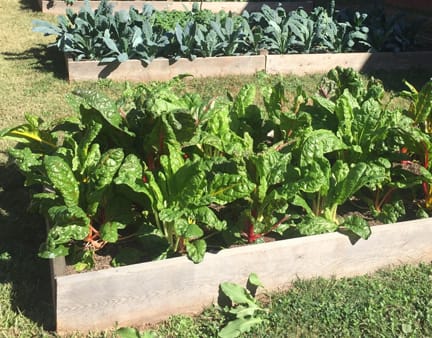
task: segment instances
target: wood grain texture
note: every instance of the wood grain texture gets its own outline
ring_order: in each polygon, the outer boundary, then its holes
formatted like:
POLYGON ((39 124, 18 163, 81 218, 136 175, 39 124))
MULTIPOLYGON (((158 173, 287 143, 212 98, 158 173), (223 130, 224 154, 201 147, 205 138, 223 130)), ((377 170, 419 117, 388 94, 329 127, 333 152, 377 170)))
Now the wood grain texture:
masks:
MULTIPOLYGON (((239 14, 246 10, 250 12, 260 10, 263 4, 266 4, 272 8, 280 6, 284 8, 287 11, 295 10, 299 7, 303 7, 304 9, 310 11, 313 7, 313 1, 284 2, 280 3, 276 1, 264 2, 223 1, 221 2, 198 2, 201 9, 207 9, 213 12, 218 12, 222 10, 239 14)), ((131 7, 137 8, 140 12, 147 3, 157 10, 176 10, 183 11, 192 9, 193 2, 173 1, 110 1, 116 11, 127 10, 131 7)), ((71 6, 67 6, 63 0, 57 0, 51 1, 43 0, 39 0, 39 5, 43 13, 58 15, 65 14, 66 8, 70 8, 76 13, 83 5, 83 1, 77 1, 71 6)), ((99 6, 99 1, 90 1, 91 8, 95 9, 99 6)))
POLYGON ((160 81, 169 80, 178 75, 183 74, 188 74, 198 77, 219 77, 229 75, 251 75, 259 71, 265 71, 265 56, 261 55, 256 55, 252 56, 231 56, 219 57, 197 58, 193 61, 183 58, 175 62, 171 62, 166 59, 156 59, 147 66, 138 60, 131 60, 121 63, 116 63, 104 64, 97 61, 73 61, 67 58, 67 65, 69 81, 94 80, 101 78, 106 78, 119 81, 127 80, 137 82, 160 81))
POLYGON ((346 67, 350 67, 358 71, 385 70, 406 70, 417 67, 428 69, 432 69, 432 52, 409 52, 393 53, 385 52, 383 53, 338 53, 316 54, 300 54, 278 55, 268 55, 266 62, 266 72, 270 74, 289 74, 302 76, 308 74, 325 73, 337 66, 346 67))
POLYGON ((170 315, 180 313, 189 314, 198 312, 217 299, 218 287, 221 282, 230 281, 245 285, 248 275, 252 272, 256 272, 268 291, 287 288, 293 280, 299 278, 355 276, 370 273, 380 268, 408 263, 427 262, 432 261, 432 218, 373 227, 371 236, 368 240, 354 239, 340 233, 334 233, 246 246, 223 250, 216 254, 206 254, 204 261, 199 264, 195 264, 183 257, 73 275, 56 277, 56 306, 57 331, 62 332, 76 330, 93 330, 109 328, 115 325, 136 325, 155 322, 166 318, 170 315))
POLYGON ((160 81, 168 80, 180 74, 188 74, 198 77, 214 77, 232 75, 251 75, 263 70, 269 74, 289 74, 301 76, 303 75, 325 73, 337 66, 350 67, 358 71, 390 70, 407 70, 418 67, 427 70, 432 69, 432 52, 423 52, 381 53, 343 53, 311 54, 269 55, 237 56, 198 58, 192 61, 183 58, 173 63, 166 59, 156 59, 147 66, 138 60, 131 60, 121 63, 102 63, 98 61, 74 61, 68 57, 66 61, 69 81, 96 80, 102 78, 106 78, 118 81, 123 81, 127 80, 137 82, 160 81))

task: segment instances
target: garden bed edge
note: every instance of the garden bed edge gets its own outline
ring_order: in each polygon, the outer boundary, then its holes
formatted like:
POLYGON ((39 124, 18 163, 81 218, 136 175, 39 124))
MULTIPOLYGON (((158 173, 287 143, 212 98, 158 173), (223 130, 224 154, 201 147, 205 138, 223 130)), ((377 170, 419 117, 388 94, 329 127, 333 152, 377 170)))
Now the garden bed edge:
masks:
POLYGON ((307 279, 317 277, 346 277, 371 273, 381 268, 411 263, 428 262, 432 261, 432 218, 376 226, 372 227, 372 236, 367 240, 350 237, 340 233, 332 233, 278 241, 269 243, 243 246, 223 250, 216 254, 208 253, 201 264, 194 264, 185 257, 175 258, 71 275, 62 275, 65 259, 59 258, 53 260, 52 269, 56 323, 58 332, 99 330, 121 326, 140 326, 146 323, 153 323, 165 319, 174 314, 195 314, 217 300, 218 287, 221 282, 230 281, 245 285, 248 275, 253 272, 257 274, 268 291, 285 289, 297 278, 307 279))

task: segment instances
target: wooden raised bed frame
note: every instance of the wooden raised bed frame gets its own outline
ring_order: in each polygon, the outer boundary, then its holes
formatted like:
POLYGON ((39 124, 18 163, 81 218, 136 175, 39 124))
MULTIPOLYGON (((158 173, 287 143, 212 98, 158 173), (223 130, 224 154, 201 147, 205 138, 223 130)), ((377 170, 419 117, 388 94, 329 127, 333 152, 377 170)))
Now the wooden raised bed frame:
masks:
POLYGON ((96 61, 74 61, 68 57, 66 61, 69 81, 92 80, 96 80, 100 78, 108 78, 113 80, 124 81, 146 82, 151 81, 163 81, 171 79, 175 76, 182 74, 190 74, 196 77, 201 77, 235 75, 251 75, 259 71, 265 71, 265 56, 261 55, 253 56, 232 56, 220 57, 198 58, 192 61, 184 58, 172 63, 167 59, 155 59, 147 67, 140 60, 131 60, 121 63, 110 63, 106 64, 96 61))
MULTIPOLYGON (((250 12, 260 10, 260 9, 264 3, 273 8, 280 6, 289 11, 302 7, 306 10, 310 11, 313 7, 313 1, 309 1, 288 2, 282 2, 273 1, 263 2, 231 1, 201 2, 197 1, 199 4, 201 9, 207 9, 213 12, 218 12, 222 10, 239 14, 246 10, 250 12)), ((185 2, 179 1, 138 1, 110 1, 116 11, 123 10, 129 10, 130 7, 134 7, 141 11, 145 4, 150 4, 157 10, 192 10, 193 2, 189 1, 185 2)), ((58 15, 65 14, 66 8, 70 8, 76 12, 83 6, 83 1, 77 1, 71 6, 67 6, 63 0, 56 0, 52 1, 46 0, 38 0, 39 6, 44 14, 46 13, 58 15)), ((98 6, 100 1, 90 1, 90 6, 95 10, 98 6)))
POLYGON ((168 80, 177 75, 186 73, 198 77, 203 77, 235 75, 252 75, 259 71, 264 71, 270 74, 284 74, 301 75, 319 73, 325 73, 336 66, 351 67, 358 71, 391 70, 407 70, 417 67, 428 69, 432 69, 432 52, 403 52, 401 53, 343 53, 311 54, 269 55, 237 56, 197 58, 193 61, 186 59, 181 59, 175 62, 171 62, 166 59, 156 59, 147 66, 137 60, 131 60, 121 63, 106 64, 96 61, 73 61, 70 57, 66 59, 69 81, 94 80, 105 78, 121 81, 128 81, 143 82, 159 80, 168 80))
POLYGON ((263 244, 250 245, 223 250, 216 254, 206 254, 203 262, 195 265, 185 257, 176 258, 72 275, 63 275, 65 264, 63 259, 57 258, 52 263, 54 300, 57 332, 97 330, 111 328, 115 326, 131 326, 152 323, 164 319, 173 314, 191 314, 199 312, 206 306, 217 300, 219 284, 227 280, 245 285, 248 276, 252 271, 257 274, 267 290, 276 290, 286 288, 297 278, 330 277, 345 277, 371 273, 381 268, 411 263, 428 262, 432 261, 432 218, 372 227, 372 236, 367 240, 349 237, 340 233, 334 233, 284 240, 263 244))

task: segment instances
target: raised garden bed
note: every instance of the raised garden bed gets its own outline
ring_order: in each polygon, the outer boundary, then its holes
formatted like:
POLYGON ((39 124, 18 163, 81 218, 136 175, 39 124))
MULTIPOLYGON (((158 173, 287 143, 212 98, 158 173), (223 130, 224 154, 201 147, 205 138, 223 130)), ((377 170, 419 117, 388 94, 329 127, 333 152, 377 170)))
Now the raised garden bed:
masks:
MULTIPOLYGON (((227 12, 240 13, 247 9, 248 12, 259 10, 264 3, 273 8, 280 6, 284 8, 288 11, 297 9, 298 7, 302 7, 306 10, 311 10, 313 7, 313 1, 281 2, 274 1, 264 2, 247 2, 224 1, 220 2, 200 2, 200 9, 207 9, 216 12, 223 10, 227 12)), ((134 7, 140 10, 147 4, 151 5, 157 10, 191 10, 194 2, 168 1, 110 1, 116 11, 123 10, 129 10, 130 7, 134 7)), ((65 14, 66 8, 70 8, 74 11, 78 11, 83 5, 83 1, 76 1, 73 5, 69 6, 62 0, 48 1, 50 0, 38 0, 39 6, 44 14, 46 13, 58 15, 65 14)), ((90 1, 90 6, 95 10, 99 5, 100 1, 90 1)))
POLYGON ((223 250, 216 254, 207 253, 202 263, 196 264, 183 257, 73 275, 64 275, 65 259, 55 259, 52 266, 55 313, 58 332, 81 330, 80 331, 103 329, 117 325, 138 325, 155 322, 177 313, 191 314, 199 312, 206 306, 217 300, 218 286, 221 282, 232 281, 244 285, 251 271, 257 273, 267 290, 275 290, 288 287, 292 281, 298 278, 329 277, 345 277, 370 273, 380 268, 408 263, 428 262, 432 261, 432 219, 424 219, 372 227, 372 236, 367 240, 351 238, 340 233, 334 233, 239 247, 223 250))
POLYGON ((156 59, 147 66, 138 60, 131 60, 121 63, 102 63, 98 61, 74 61, 70 58, 66 59, 69 81, 94 80, 105 78, 121 81, 129 80, 138 82, 159 81, 168 80, 180 74, 190 74, 196 77, 223 76, 232 75, 250 75, 254 74, 258 71, 265 71, 266 57, 262 55, 255 56, 231 56, 221 57, 199 58, 192 61, 184 58, 172 63, 167 59, 156 59))
POLYGON ((366 80, 351 68, 336 67, 320 80, 315 93, 309 94, 299 86, 291 99, 283 82, 243 86, 238 93, 204 100, 198 93, 177 93, 181 80, 126 87, 116 99, 92 91, 79 91, 68 100, 77 111, 76 118, 61 121, 55 126, 28 114, 26 123, 0 131, 0 135, 20 142, 10 150, 11 158, 30 184, 37 184, 32 195, 32 206, 47 218, 50 228, 38 254, 41 258, 67 257, 68 265, 79 271, 95 268, 95 259, 105 254, 117 268, 64 276, 65 260, 53 260, 53 285, 58 331, 84 330, 157 321, 173 313, 191 313, 214 301, 221 281, 230 280, 241 284, 251 272, 258 274, 269 290, 286 287, 295 277, 341 276, 367 273, 383 266, 431 260, 432 178, 430 156, 432 145, 427 123, 432 115, 431 80, 418 90, 406 82, 408 90, 398 93, 386 93, 382 82, 374 78, 366 80), (268 244, 268 238, 281 239, 268 244))
POLYGON ((430 61, 432 57, 432 52, 404 52, 400 53, 337 53, 315 54, 268 55, 197 58, 195 60, 181 59, 175 63, 165 59, 156 59, 146 67, 140 60, 129 60, 122 63, 114 63, 108 64, 95 61, 74 61, 70 58, 66 59, 69 81, 95 80, 105 78, 121 81, 127 80, 141 82, 160 80, 167 80, 177 75, 186 73, 198 77, 254 74, 258 71, 264 71, 270 74, 289 74, 300 75, 326 72, 337 65, 344 67, 350 67, 358 71, 383 70, 406 70, 417 67, 432 68, 430 61))

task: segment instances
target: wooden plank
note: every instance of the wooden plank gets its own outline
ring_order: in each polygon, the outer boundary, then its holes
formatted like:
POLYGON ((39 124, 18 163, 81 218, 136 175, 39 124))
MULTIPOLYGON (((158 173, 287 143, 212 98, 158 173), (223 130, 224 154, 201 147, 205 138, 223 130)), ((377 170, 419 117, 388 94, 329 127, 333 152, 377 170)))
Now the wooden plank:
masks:
POLYGON ((106 78, 119 81, 132 81, 141 82, 169 80, 178 75, 183 74, 190 74, 196 77, 216 77, 230 75, 251 75, 257 72, 265 70, 265 56, 261 55, 255 55, 253 56, 237 56, 198 58, 192 61, 185 59, 181 59, 175 62, 171 62, 166 59, 156 59, 147 66, 138 60, 131 60, 121 63, 104 64, 97 61, 77 61, 67 60, 67 65, 69 81, 75 81, 96 80, 102 78, 106 78))
POLYGON ((342 53, 273 55, 235 56, 200 58, 191 61, 187 59, 181 59, 175 62, 171 62, 166 59, 156 59, 147 66, 138 60, 130 60, 123 63, 114 63, 108 64, 97 61, 74 61, 70 58, 66 60, 69 81, 77 81, 96 80, 102 78, 106 78, 119 81, 133 81, 137 82, 160 81, 168 80, 180 74, 190 74, 196 77, 214 77, 230 75, 251 75, 259 71, 265 71, 270 74, 290 74, 302 76, 308 74, 325 73, 336 66, 351 67, 358 71, 389 70, 406 70, 417 67, 432 69, 432 52, 404 52, 402 53, 342 53))
POLYGON ((266 62, 266 72, 270 74, 290 74, 302 76, 307 74, 324 73, 337 66, 350 67, 358 71, 387 70, 406 70, 411 68, 420 67, 426 69, 432 69, 432 52, 409 52, 393 53, 385 52, 383 53, 338 53, 316 54, 300 54, 278 55, 268 55, 266 62))
MULTIPOLYGON (((299 6, 309 11, 313 8, 313 1, 282 2, 282 3, 276 1, 262 2, 248 2, 226 1, 220 2, 198 2, 202 9, 208 9, 214 12, 218 12, 222 10, 239 14, 246 10, 250 12, 259 10, 263 4, 266 4, 272 8, 282 7, 287 11, 296 10, 299 6)), ((175 10, 183 11, 192 9, 193 2, 185 1, 186 2, 178 1, 110 1, 116 11, 125 10, 129 10, 130 6, 136 8, 141 11, 144 5, 148 4, 152 6, 157 10, 168 10, 166 11, 175 10)), ((76 12, 83 6, 83 1, 76 1, 72 6, 67 6, 64 1, 60 0, 48 1, 50 0, 38 0, 41 8, 42 12, 57 15, 65 14, 67 8, 69 8, 76 12)), ((92 9, 96 9, 99 5, 99 1, 90 1, 90 5, 92 9)))
POLYGON ((76 330, 95 330, 108 328, 116 325, 140 325, 167 318, 171 314, 182 313, 189 314, 198 312, 217 299, 218 287, 221 282, 230 281, 244 285, 250 272, 257 273, 267 290, 274 290, 288 287, 293 280, 299 278, 351 276, 370 273, 380 268, 408 263, 429 262, 432 258, 432 219, 419 220, 373 227, 371 236, 368 240, 354 239, 340 233, 333 233, 246 246, 223 250, 216 254, 206 254, 203 263, 195 264, 183 257, 67 276, 56 277, 57 287, 57 331, 62 332, 76 330))

